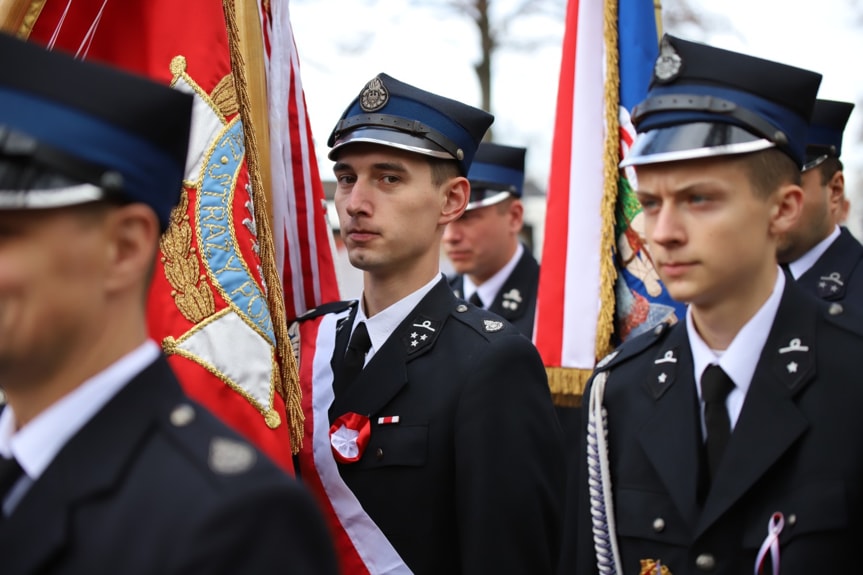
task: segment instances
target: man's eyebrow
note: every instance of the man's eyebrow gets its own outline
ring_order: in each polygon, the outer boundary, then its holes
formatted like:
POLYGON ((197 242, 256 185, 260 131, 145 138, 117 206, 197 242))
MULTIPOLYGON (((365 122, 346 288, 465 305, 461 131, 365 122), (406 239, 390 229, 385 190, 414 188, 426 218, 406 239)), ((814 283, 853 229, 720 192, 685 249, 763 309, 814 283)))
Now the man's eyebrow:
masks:
POLYGON ((398 162, 382 162, 376 163, 373 167, 380 171, 394 171, 403 172, 407 171, 405 167, 402 163, 398 162))
MULTIPOLYGON (((373 164, 372 168, 378 171, 389 171, 406 172, 407 168, 400 162, 380 162, 373 164)), ((353 169, 349 163, 343 162, 336 162, 333 167, 333 172, 342 171, 349 171, 353 169)))

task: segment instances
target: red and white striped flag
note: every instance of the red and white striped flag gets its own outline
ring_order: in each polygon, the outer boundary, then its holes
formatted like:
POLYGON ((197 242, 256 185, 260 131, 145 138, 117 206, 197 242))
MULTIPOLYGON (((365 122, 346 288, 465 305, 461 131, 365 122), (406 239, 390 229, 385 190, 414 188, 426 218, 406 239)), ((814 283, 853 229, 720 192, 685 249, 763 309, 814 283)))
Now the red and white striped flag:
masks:
POLYGON ((268 77, 271 153, 273 178, 272 197, 273 228, 277 262, 284 289, 286 314, 289 321, 322 303, 339 300, 339 292, 333 258, 334 249, 332 233, 327 220, 323 189, 318 169, 300 74, 300 66, 289 16, 289 2, 270 3, 270 18, 264 18, 268 42, 268 77))
POLYGON ((570 0, 567 11, 553 145, 544 244, 538 296, 535 341, 547 368, 550 388, 557 404, 566 405, 571 398, 579 398, 597 358, 608 350, 613 322, 613 290, 615 275, 610 255, 613 241, 613 216, 617 169, 615 161, 612 182, 608 181, 607 141, 610 135, 616 139, 617 125, 608 120, 617 115, 617 103, 606 102, 604 19, 604 2, 570 0))
POLYGON ((551 390, 557 405, 577 405, 596 360, 610 351, 615 343, 641 332, 661 321, 674 321, 684 308, 669 296, 654 269, 641 229, 640 208, 631 188, 634 172, 621 173, 617 166, 631 146, 635 131, 630 121, 630 109, 645 97, 658 47, 653 0, 607 0, 590 2, 568 1, 550 179, 547 214, 534 339, 547 368, 551 390))

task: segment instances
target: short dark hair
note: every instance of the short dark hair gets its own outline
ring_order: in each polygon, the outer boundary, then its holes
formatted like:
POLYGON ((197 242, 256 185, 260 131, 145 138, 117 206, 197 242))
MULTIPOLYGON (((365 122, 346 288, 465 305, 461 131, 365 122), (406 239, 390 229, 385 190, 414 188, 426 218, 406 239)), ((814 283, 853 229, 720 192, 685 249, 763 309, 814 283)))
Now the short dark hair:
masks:
POLYGON ((821 175, 821 185, 823 186, 827 185, 837 172, 843 171, 843 165, 840 159, 829 155, 818 167, 821 175))
POLYGON ((767 198, 780 187, 787 184, 801 185, 801 172, 796 163, 785 153, 777 148, 771 148, 766 150, 750 153, 740 157, 742 164, 748 175, 757 196, 761 198, 767 198))
POLYGON ((431 168, 432 183, 436 186, 441 186, 449 179, 457 177, 464 176, 457 162, 453 160, 430 157, 428 157, 429 164, 431 168))

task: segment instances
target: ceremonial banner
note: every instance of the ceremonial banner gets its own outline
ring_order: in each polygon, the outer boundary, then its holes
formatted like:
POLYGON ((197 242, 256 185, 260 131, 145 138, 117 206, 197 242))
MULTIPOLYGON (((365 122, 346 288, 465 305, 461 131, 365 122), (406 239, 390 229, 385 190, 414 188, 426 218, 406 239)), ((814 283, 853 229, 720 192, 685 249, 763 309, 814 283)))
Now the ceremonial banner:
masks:
MULTIPOLYGON (((282 57, 268 60, 266 51, 274 42, 268 4, 238 0, 126 0, 122 2, 50 0, 33 0, 20 19, 19 34, 55 49, 63 49, 83 58, 102 61, 151 77, 195 96, 192 136, 181 203, 173 212, 171 225, 162 238, 148 305, 150 335, 162 345, 187 392, 252 441, 286 470, 293 471, 292 454, 302 441, 302 416, 296 367, 287 335, 286 316, 266 194, 271 178, 266 70, 283 64, 282 57)), ((277 161, 285 178, 287 155, 277 161)), ((284 15, 279 34, 290 27, 284 15)), ((279 187, 279 202, 290 192, 279 187)), ((279 109, 289 109, 293 105, 283 101, 279 109)), ((273 131, 289 130, 286 124, 273 131)))
POLYGON ((628 179, 635 175, 621 172, 617 167, 635 135, 629 119, 629 109, 645 96, 658 46, 653 0, 606 0, 602 2, 568 1, 552 155, 544 245, 539 286, 535 341, 547 368, 552 395, 558 405, 576 406, 597 359, 609 352, 616 343, 660 321, 674 318, 675 306, 657 278, 640 228, 639 207, 628 179))

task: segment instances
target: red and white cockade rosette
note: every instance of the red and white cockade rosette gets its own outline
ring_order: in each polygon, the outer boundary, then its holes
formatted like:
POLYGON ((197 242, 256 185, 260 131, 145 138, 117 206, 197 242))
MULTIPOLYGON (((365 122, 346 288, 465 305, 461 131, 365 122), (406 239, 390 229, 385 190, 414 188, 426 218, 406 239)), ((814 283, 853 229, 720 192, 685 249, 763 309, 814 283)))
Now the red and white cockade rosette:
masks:
POLYGON ((360 460, 370 439, 370 421, 368 417, 353 412, 349 412, 337 418, 330 428, 330 442, 335 459, 341 463, 353 463, 360 460))

